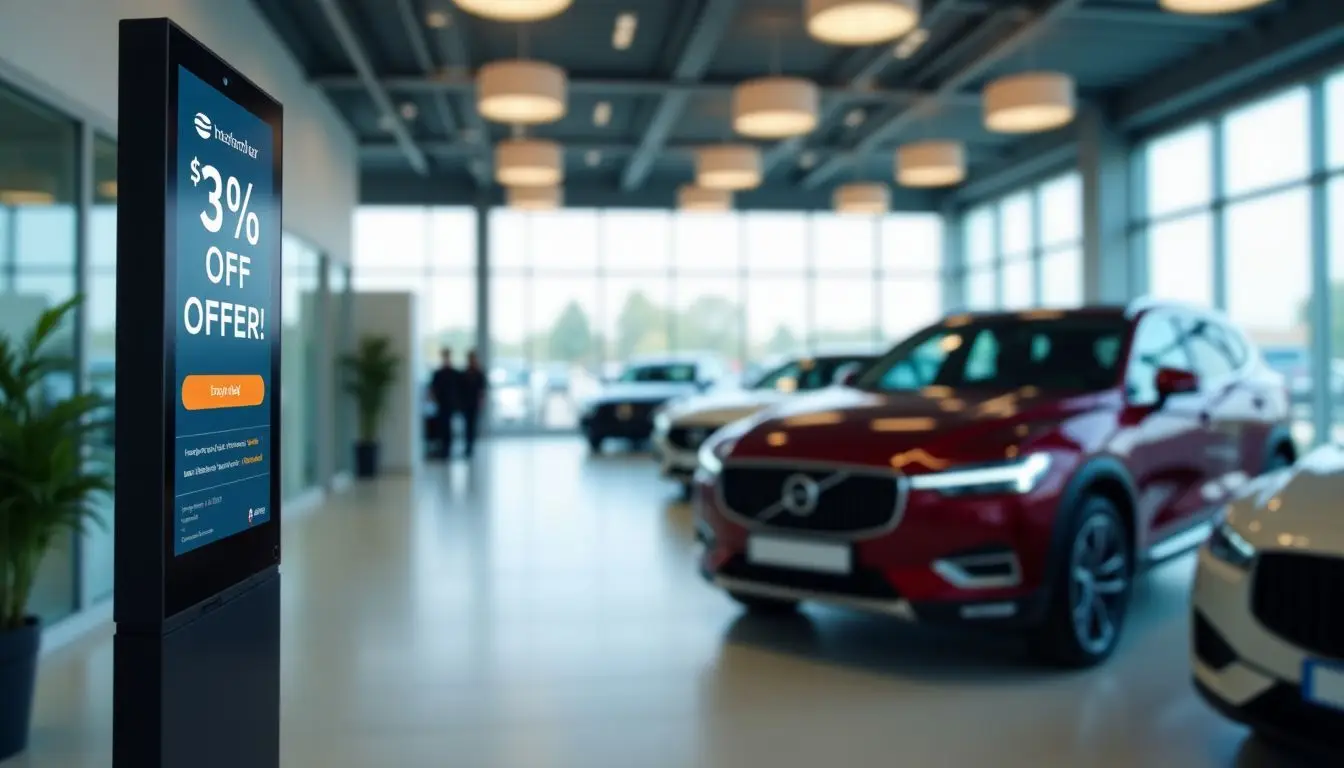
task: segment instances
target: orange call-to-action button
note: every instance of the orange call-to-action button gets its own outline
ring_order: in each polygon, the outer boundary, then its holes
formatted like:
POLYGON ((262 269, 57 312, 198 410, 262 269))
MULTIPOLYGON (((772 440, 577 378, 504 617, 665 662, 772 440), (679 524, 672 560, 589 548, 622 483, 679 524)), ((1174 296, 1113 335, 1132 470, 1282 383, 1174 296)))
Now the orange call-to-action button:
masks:
POLYGON ((189 375, 184 380, 182 386, 182 401, 185 408, 191 411, 213 409, 246 407, 262 405, 265 398, 265 386, 263 378, 259 375, 189 375))

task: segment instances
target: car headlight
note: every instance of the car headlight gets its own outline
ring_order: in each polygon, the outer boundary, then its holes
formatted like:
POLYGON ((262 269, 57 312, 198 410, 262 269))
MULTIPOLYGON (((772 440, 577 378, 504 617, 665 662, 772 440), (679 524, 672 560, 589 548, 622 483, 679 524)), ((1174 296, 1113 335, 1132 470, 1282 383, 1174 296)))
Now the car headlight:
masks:
POLYGON ((1233 529, 1226 520, 1222 520, 1214 528, 1206 544, 1209 554, 1222 561, 1243 570, 1249 569, 1254 562, 1257 554, 1255 547, 1233 529))
POLYGON ((723 466, 723 460, 737 443, 738 436, 734 435, 723 439, 716 439, 712 437, 703 442, 697 454, 699 469, 712 476, 719 474, 723 466))
POLYGON ((991 494, 1024 494, 1033 490, 1049 470, 1051 460, 1048 454, 1034 453, 1012 461, 987 465, 955 469, 909 477, 910 487, 915 490, 935 490, 948 495, 991 494))

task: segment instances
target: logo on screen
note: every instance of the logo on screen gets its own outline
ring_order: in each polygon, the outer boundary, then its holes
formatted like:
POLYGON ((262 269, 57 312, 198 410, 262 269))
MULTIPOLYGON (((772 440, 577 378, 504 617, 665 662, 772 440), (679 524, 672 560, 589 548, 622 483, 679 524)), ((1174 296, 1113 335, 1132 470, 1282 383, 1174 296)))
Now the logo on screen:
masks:
POLYGON ((213 128, 211 119, 203 113, 197 113, 195 117, 195 124, 196 132, 204 139, 210 139, 213 135, 213 128))

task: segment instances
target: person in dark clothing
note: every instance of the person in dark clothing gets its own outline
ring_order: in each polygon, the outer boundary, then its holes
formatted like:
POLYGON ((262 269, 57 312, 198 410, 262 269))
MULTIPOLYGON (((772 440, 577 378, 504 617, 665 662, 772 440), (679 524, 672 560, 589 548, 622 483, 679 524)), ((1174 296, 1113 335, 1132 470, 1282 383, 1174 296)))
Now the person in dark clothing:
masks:
POLYGON ((439 425, 441 448, 439 458, 446 460, 452 456, 453 436, 453 416, 460 408, 459 395, 463 373, 452 367, 452 352, 446 348, 441 351, 441 365, 435 372, 431 381, 431 390, 436 406, 439 425))
POLYGON ((484 404, 488 382, 480 363, 475 349, 468 352, 466 368, 460 374, 459 381, 458 406, 463 416, 465 436, 465 455, 471 457, 477 434, 480 413, 484 404))

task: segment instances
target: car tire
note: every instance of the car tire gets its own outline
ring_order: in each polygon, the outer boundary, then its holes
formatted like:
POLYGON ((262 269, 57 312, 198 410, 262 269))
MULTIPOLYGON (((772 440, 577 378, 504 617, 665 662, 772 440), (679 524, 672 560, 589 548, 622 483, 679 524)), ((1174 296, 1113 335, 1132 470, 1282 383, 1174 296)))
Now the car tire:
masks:
POLYGON ((604 438, 600 436, 587 435, 587 441, 591 451, 594 454, 601 454, 604 438))
POLYGON ((1132 589, 1134 559, 1129 533, 1115 505, 1102 496, 1086 496, 1064 524, 1068 526, 1067 545, 1050 575, 1052 587, 1046 617, 1036 647, 1052 665, 1070 668, 1084 668, 1099 664, 1113 653, 1121 637, 1132 589))
POLYGON ((729 597, 742 606, 750 613, 761 615, 781 615, 795 612, 798 606, 798 601, 779 599, 728 591, 729 597))

